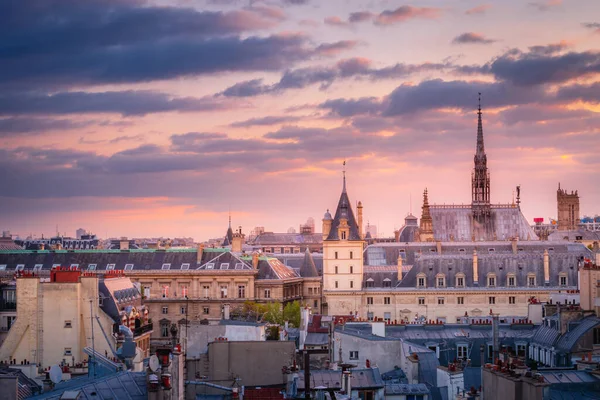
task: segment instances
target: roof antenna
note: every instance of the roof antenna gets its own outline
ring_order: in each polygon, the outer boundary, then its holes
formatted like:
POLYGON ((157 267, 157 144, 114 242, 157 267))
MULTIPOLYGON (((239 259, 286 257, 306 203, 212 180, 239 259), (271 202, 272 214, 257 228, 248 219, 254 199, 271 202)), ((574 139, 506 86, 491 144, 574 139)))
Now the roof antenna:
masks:
POLYGON ((409 215, 412 215, 412 195, 413 194, 409 193, 409 215))

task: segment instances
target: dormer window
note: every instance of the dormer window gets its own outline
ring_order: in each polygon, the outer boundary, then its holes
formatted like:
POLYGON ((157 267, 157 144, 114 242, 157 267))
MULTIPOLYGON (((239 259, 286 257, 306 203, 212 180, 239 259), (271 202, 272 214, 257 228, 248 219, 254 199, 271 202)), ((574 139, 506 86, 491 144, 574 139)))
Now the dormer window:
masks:
POLYGON ((417 277, 417 287, 420 288, 425 288, 426 286, 426 278, 425 274, 419 274, 417 277))
POLYGON ((367 288, 371 288, 374 287, 374 280, 372 278, 368 278, 365 283, 365 285, 367 288))
POLYGON ((436 277, 436 287, 444 287, 446 286, 445 281, 445 275, 441 274, 438 274, 436 277))
POLYGON ((341 231, 341 238, 342 240, 346 240, 347 238, 346 231, 341 231))
POLYGON ((495 287, 496 285, 496 275, 494 274, 489 274, 487 278, 487 281, 488 287, 495 287))
POLYGON ((455 286, 458 287, 464 287, 464 284, 465 278, 464 274, 461 273, 456 275, 456 281, 455 286))
POLYGON ((389 288, 391 287, 391 283, 392 283, 390 279, 389 278, 385 278, 383 281, 383 287, 385 288, 389 288))

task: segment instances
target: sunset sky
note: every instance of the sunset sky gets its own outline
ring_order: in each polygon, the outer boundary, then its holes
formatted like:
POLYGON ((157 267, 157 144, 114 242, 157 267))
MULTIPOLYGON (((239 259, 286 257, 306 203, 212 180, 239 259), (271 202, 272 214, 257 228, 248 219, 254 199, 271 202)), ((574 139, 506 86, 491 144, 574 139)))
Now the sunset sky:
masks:
POLYGON ((342 188, 342 164, 345 159, 350 200, 363 202, 365 219, 390 237, 410 211, 419 216, 423 189, 428 187, 430 203, 470 203, 470 173, 476 144, 477 94, 482 93, 485 144, 491 176, 492 203, 511 203, 516 185, 521 185, 522 208, 527 219, 556 217, 556 186, 580 192, 582 216, 600 213, 600 4, 598 0, 489 1, 461 0, 264 0, 184 0, 176 1, 76 0, 0 1, 0 228, 21 236, 62 233, 72 236, 81 226, 103 237, 192 237, 199 241, 224 235, 230 209, 234 223, 248 233, 255 225, 279 233, 315 217, 318 231, 324 211, 335 208, 342 188))

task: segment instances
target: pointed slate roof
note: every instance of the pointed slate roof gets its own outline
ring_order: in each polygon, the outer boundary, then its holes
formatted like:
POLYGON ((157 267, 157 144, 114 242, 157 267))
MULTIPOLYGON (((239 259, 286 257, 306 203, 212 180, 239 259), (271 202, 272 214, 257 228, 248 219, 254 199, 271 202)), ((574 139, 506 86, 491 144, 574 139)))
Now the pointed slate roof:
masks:
POLYGON ((231 226, 231 215, 229 218, 229 224, 228 229, 223 241, 222 246, 231 246, 233 237, 233 232, 231 226))
POLYGON ((319 276, 313 259, 308 247, 305 252, 305 256, 302 264, 300 268, 300 277, 317 277, 319 276))
POLYGON ((332 222, 331 229, 326 240, 339 240, 338 233, 338 226, 339 228, 341 218, 346 218, 349 228, 349 235, 348 240, 353 241, 358 241, 362 240, 359 234, 358 225, 354 216, 350 201, 346 189, 345 175, 344 177, 343 188, 333 221, 332 222))

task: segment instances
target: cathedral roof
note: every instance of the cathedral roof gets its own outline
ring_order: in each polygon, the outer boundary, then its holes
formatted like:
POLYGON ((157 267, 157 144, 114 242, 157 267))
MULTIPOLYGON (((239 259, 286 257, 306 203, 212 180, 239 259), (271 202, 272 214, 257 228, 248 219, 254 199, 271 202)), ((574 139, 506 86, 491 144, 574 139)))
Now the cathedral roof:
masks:
POLYGON ((300 273, 301 277, 317 277, 319 276, 313 259, 311 254, 308 248, 307 248, 305 252, 305 256, 302 264, 300 268, 300 273))
POLYGON ((349 235, 348 240, 354 241, 358 241, 362 240, 359 234, 358 225, 354 216, 350 201, 347 192, 346 193, 345 177, 344 178, 343 191, 342 191, 331 227, 329 234, 326 240, 339 240, 338 229, 341 219, 346 217, 349 228, 349 235))

